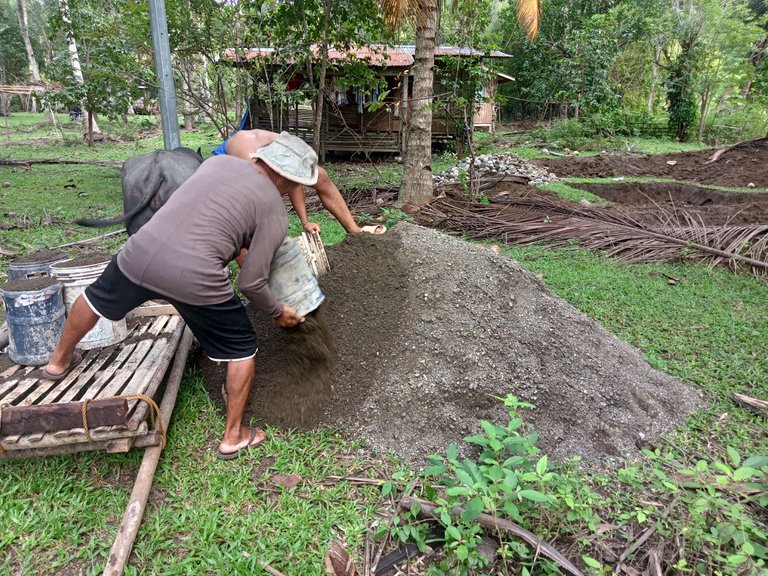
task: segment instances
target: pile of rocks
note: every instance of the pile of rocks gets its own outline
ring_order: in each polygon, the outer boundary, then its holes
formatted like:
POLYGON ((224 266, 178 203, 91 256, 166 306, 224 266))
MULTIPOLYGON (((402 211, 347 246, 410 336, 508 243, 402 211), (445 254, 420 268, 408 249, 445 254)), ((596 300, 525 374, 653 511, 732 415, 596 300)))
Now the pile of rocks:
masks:
MULTIPOLYGON (((482 178, 487 175, 503 175, 522 176, 530 179, 530 184, 539 184, 551 181, 556 179, 555 174, 549 172, 546 168, 537 166, 524 160, 512 153, 504 153, 500 154, 486 154, 475 157, 475 172, 478 178, 482 178)), ((434 175, 433 180, 434 185, 461 183, 463 175, 468 174, 470 162, 470 158, 466 158, 450 169, 434 175)))

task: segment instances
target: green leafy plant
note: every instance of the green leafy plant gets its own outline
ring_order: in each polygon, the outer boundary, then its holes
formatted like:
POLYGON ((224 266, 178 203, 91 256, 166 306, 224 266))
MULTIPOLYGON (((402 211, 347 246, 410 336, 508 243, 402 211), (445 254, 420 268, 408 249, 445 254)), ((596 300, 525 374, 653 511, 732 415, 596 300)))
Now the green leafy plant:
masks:
POLYGON ((410 221, 414 219, 401 210, 396 208, 382 208, 381 210, 384 217, 384 225, 389 228, 396 223, 402 221, 410 221))
MULTIPOLYGON (((444 455, 433 455, 424 473, 446 487, 436 497, 438 522, 444 531, 445 547, 449 553, 438 567, 433 568, 433 574, 442 574, 441 570, 449 570, 459 574, 471 574, 489 561, 477 550, 482 538, 482 528, 474 521, 483 513, 506 518, 539 534, 546 533, 545 523, 533 525, 548 515, 566 517, 569 521, 569 527, 575 529, 585 526, 594 529, 600 519, 593 509, 594 495, 574 478, 551 470, 548 457, 535 445, 539 435, 529 427, 518 414, 519 410, 534 407, 509 394, 503 401, 510 418, 506 425, 499 425, 486 421, 481 422, 482 432, 465 438, 466 442, 477 447, 480 452, 477 458, 460 458, 457 444, 451 444, 444 455), (451 511, 460 506, 463 511, 457 515, 451 511)), ((503 542, 499 552, 502 557, 520 562, 531 561, 536 552, 517 542, 503 542)), ((427 528, 424 524, 412 525, 405 531, 399 522, 392 530, 393 535, 401 540, 414 539, 421 548, 427 528)), ((414 519, 418 516, 418 508, 409 512, 414 519)))

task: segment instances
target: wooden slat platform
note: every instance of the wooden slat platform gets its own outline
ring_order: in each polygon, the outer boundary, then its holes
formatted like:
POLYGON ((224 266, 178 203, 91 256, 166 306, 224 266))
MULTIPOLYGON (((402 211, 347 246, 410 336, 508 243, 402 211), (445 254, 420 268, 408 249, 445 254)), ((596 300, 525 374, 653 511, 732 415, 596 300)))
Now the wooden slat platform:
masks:
POLYGON ((117 401, 113 397, 140 394, 154 398, 175 356, 185 325, 177 314, 148 314, 129 318, 129 337, 119 344, 83 352, 83 361, 64 379, 57 383, 43 378, 40 367, 28 367, 10 363, 7 359, 0 370, 0 458, 14 458, 102 449, 112 452, 126 451, 133 446, 147 446, 159 443, 158 434, 148 426, 148 403, 132 399, 117 401), (88 401, 87 410, 91 439, 87 437, 80 414, 84 401, 88 401), (79 422, 74 427, 55 429, 66 423, 79 422), (32 432, 14 433, 25 426, 32 432), (99 422, 108 422, 108 425, 93 426, 99 422))

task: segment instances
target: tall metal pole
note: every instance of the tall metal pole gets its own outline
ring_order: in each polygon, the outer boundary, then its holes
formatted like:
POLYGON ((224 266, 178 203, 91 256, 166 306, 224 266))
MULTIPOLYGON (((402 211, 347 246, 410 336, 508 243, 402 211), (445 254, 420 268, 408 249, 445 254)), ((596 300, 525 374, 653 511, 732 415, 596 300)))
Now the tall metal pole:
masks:
POLYGON ((157 76, 159 81, 159 92, 158 96, 160 107, 164 147, 167 151, 180 146, 180 138, 172 64, 168 37, 165 0, 149 0, 149 9, 157 76))

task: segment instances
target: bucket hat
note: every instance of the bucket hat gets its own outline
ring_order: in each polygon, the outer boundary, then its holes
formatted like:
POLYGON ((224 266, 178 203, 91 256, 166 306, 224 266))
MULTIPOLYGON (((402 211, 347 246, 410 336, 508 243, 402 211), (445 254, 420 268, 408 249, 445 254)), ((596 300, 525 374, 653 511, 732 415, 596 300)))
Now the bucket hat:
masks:
POLYGON ((250 154, 251 158, 261 159, 273 170, 287 179, 300 184, 311 186, 317 183, 318 177, 317 154, 304 140, 287 132, 281 132, 279 136, 271 143, 250 154))

